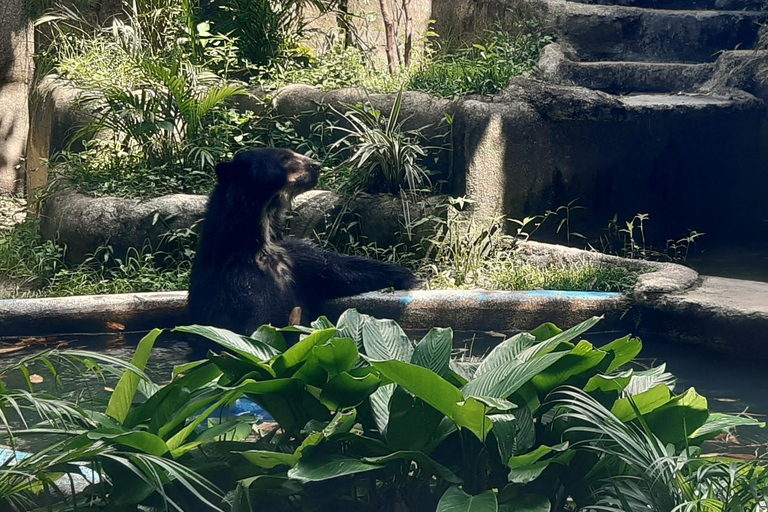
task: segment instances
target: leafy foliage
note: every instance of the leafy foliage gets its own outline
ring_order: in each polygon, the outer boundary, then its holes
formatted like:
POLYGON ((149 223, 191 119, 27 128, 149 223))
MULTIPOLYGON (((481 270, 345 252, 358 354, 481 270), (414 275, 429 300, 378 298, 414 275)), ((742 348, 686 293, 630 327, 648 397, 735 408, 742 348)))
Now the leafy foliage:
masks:
POLYGON ((641 271, 633 271, 626 268, 590 262, 564 262, 548 264, 528 261, 517 254, 515 245, 518 240, 526 240, 548 219, 557 219, 556 212, 549 212, 545 215, 510 221, 518 226, 515 235, 505 235, 501 219, 478 223, 463 211, 469 201, 463 198, 450 200, 446 205, 446 217, 430 219, 436 224, 435 234, 428 240, 429 247, 420 270, 422 274, 429 277, 431 285, 437 288, 478 288, 498 290, 522 290, 543 289, 610 292, 627 292, 633 287, 641 271))
POLYGON ((146 243, 141 249, 131 249, 125 255, 116 254, 111 246, 101 247, 82 264, 76 265, 65 261, 66 247, 54 241, 41 239, 38 221, 30 220, 11 229, 0 231, 0 273, 5 276, 15 288, 9 290, 10 294, 18 297, 39 296, 59 296, 156 291, 173 291, 186 289, 197 242, 197 226, 180 230, 169 230, 162 238, 157 248, 146 243))
POLYGON ((338 113, 351 127, 338 126, 336 129, 345 135, 334 146, 341 149, 348 147, 349 156, 345 164, 356 170, 347 183, 347 191, 362 190, 368 192, 387 192, 397 194, 403 191, 416 192, 430 189, 430 184, 428 173, 420 163, 427 155, 427 151, 420 143, 424 141, 421 132, 426 126, 416 131, 407 131, 402 128, 405 120, 401 118, 402 90, 398 94, 388 115, 384 117, 379 110, 374 110, 368 105, 350 106, 347 113, 338 113))
POLYGON ((532 70, 536 65, 540 49, 552 40, 536 30, 513 34, 504 30, 498 29, 487 34, 483 40, 464 48, 441 54, 422 65, 422 69, 412 75, 408 83, 408 89, 419 90, 445 97, 453 97, 471 94, 493 94, 503 89, 513 77, 532 70))
MULTIPOLYGON (((0 400, 5 406, 27 400, 43 421, 24 429, 7 428, 6 439, 55 434, 64 440, 21 462, 10 471, 0 468, 0 499, 11 505, 35 503, 61 476, 87 462, 102 483, 72 497, 55 496, 64 507, 89 506, 191 510, 198 506, 244 512, 257 506, 278 510, 561 510, 567 497, 589 510, 610 502, 611 487, 595 494, 590 489, 613 477, 615 490, 630 498, 631 492, 647 492, 643 482, 665 485, 688 474, 685 464, 664 465, 661 479, 662 458, 687 457, 709 497, 737 471, 744 475, 741 487, 731 485, 724 494, 742 500, 764 488, 761 465, 727 466, 694 457, 696 446, 735 425, 757 424, 749 419, 708 413, 705 399, 691 390, 675 396, 664 369, 643 375, 624 368, 640 351, 640 340, 626 336, 598 349, 580 338, 601 319, 595 317, 563 332, 551 323, 503 341, 478 364, 451 360, 452 330, 434 329, 415 345, 394 321, 375 319, 349 309, 335 326, 322 316, 309 328, 263 326, 248 338, 217 328, 196 325, 176 328, 173 332, 206 340, 226 352, 209 351, 206 359, 176 367, 171 381, 162 388, 148 381, 142 370, 161 331, 155 330, 142 340, 103 413, 65 402, 50 408, 42 395, 0 388, 0 400), (261 431, 252 417, 217 417, 217 413, 244 396, 258 404, 274 418, 279 428, 261 431), (297 343, 287 348, 287 335, 300 337, 297 343), (20 473, 25 486, 13 486, 20 473)), ((659 510, 672 510, 680 500, 663 501, 658 493, 659 510)))

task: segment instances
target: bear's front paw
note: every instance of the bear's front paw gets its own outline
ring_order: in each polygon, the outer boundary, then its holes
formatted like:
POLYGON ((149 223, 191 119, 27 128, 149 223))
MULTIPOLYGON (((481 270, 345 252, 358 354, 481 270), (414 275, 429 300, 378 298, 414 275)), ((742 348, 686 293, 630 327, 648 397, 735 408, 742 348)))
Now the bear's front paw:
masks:
POLYGON ((424 283, 422 279, 418 278, 414 275, 408 271, 405 271, 403 275, 398 277, 394 284, 394 288, 398 290, 419 289, 423 287, 424 283))

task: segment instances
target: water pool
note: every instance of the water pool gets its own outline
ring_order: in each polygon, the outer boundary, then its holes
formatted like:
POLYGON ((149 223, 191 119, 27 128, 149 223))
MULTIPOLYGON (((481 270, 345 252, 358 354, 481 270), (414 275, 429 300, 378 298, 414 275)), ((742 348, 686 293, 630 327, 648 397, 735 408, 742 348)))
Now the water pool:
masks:
MULTIPOLYGON (((644 369, 666 363, 668 370, 678 377, 678 392, 693 386, 698 392, 709 399, 710 410, 731 414, 745 413, 762 420, 768 412, 768 395, 765 391, 766 376, 764 366, 703 349, 666 342, 661 336, 641 335, 644 346, 636 364, 644 369)), ((11 365, 34 353, 44 343, 66 343, 69 348, 92 350, 127 361, 132 357, 136 344, 144 333, 131 333, 120 335, 82 335, 42 340, 21 351, 0 355, 3 366, 11 365)), ((117 380, 115 376, 105 375, 106 383, 92 376, 85 377, 64 367, 61 373, 62 389, 56 390, 56 384, 41 363, 30 366, 30 372, 39 374, 45 379, 34 387, 38 390, 55 392, 68 399, 84 401, 93 404, 106 403, 117 380)), ((166 341, 156 345, 146 371, 155 382, 162 383, 170 380, 173 366, 192 360, 193 353, 188 344, 182 341, 166 341)), ((473 356, 481 356, 510 333, 455 331, 454 346, 457 352, 473 356)), ((744 428, 737 438, 729 438, 726 449, 731 452, 753 453, 757 447, 768 445, 768 429, 744 428)), ((583 337, 599 347, 626 334, 626 332, 589 332, 583 337)), ((5 384, 10 387, 24 387, 24 379, 18 371, 5 378, 5 384)), ((406 331, 414 339, 419 339, 427 331, 406 331)))

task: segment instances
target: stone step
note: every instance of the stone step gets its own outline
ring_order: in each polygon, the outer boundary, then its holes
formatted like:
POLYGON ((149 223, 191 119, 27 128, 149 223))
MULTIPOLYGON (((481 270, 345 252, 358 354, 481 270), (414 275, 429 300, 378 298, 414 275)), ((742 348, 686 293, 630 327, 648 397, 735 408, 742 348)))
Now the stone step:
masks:
POLYGON ((579 3, 597 5, 611 5, 643 8, 673 10, 723 10, 732 11, 749 10, 758 11, 763 9, 765 5, 762 1, 756 0, 570 0, 579 3))
POLYGON ((558 0, 538 0, 545 3, 554 20, 562 41, 569 47, 569 56, 572 60, 591 61, 621 61, 697 63, 714 61, 722 50, 751 49, 758 41, 761 24, 768 18, 768 13, 748 11, 716 11, 662 10, 631 7, 582 4, 558 0))
POLYGON ((549 79, 561 84, 576 85, 615 94, 650 92, 666 93, 679 92, 694 92, 712 77, 715 65, 711 63, 692 64, 688 63, 666 63, 618 61, 586 62, 573 61, 566 58, 557 42, 545 47, 538 64, 540 71, 549 79))
POLYGON ((713 64, 653 63, 629 62, 574 62, 571 67, 570 79, 573 84, 616 94, 639 92, 692 92, 712 75, 713 64))

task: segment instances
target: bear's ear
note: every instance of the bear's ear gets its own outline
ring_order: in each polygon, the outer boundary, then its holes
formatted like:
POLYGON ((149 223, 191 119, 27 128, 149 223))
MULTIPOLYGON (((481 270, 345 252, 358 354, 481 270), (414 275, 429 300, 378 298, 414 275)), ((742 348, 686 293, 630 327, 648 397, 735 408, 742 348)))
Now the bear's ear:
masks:
POLYGON ((219 181, 221 182, 229 180, 233 174, 235 170, 236 166, 233 162, 221 162, 216 165, 215 170, 217 176, 219 181))

